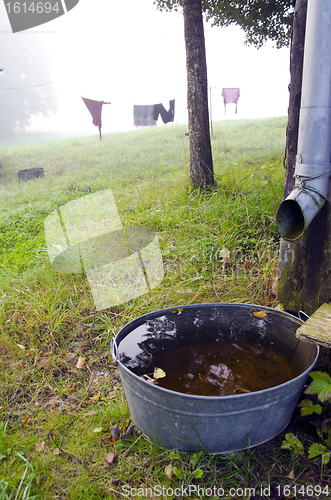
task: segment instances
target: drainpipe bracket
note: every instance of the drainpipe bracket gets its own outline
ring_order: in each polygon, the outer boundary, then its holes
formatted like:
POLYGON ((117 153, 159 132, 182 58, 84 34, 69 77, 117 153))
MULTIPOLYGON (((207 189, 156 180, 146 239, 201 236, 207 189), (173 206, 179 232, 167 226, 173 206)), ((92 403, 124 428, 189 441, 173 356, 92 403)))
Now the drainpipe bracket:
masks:
POLYGON ((313 165, 305 164, 297 162, 295 166, 295 171, 294 176, 297 177, 299 176, 304 177, 311 179, 320 178, 318 177, 326 176, 330 176, 330 164, 320 165, 313 165), (312 177, 312 173, 313 171, 314 175, 312 177))
POLYGON ((300 195, 300 192, 304 193, 312 199, 319 210, 327 200, 328 190, 328 184, 330 173, 330 164, 326 165, 311 165, 299 163, 296 163, 294 176, 296 180, 292 199, 298 198, 296 197, 300 195))

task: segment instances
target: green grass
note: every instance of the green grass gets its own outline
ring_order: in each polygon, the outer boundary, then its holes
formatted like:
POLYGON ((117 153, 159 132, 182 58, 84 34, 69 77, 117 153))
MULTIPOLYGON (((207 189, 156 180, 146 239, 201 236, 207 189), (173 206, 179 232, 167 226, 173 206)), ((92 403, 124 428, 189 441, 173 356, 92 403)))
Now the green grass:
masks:
MULTIPOLYGON (((224 498, 236 498, 228 492, 233 488, 245 489, 236 492, 237 498, 248 498, 250 492, 244 488, 256 488, 256 494, 266 485, 326 484, 330 474, 321 468, 319 461, 281 449, 282 435, 249 451, 219 456, 185 456, 155 447, 143 435, 136 432, 126 441, 113 439, 111 429, 118 424, 123 433, 130 426, 130 417, 110 352, 110 340, 127 322, 140 315, 165 307, 204 302, 246 302, 274 307, 278 304, 275 289, 279 238, 275 225, 275 214, 282 197, 284 177, 283 158, 285 140, 286 118, 215 123, 212 144, 216 185, 206 192, 192 191, 189 182, 189 148, 186 126, 172 126, 106 135, 101 142, 94 137, 7 146, 0 150, 2 168, 0 182, 0 388, 1 398, 0 499, 15 498, 70 499, 125 498, 123 486, 176 488, 192 486, 224 488, 224 498), (109 188, 113 191, 122 224, 149 226, 158 232, 166 277, 159 286, 142 296, 122 305, 95 312, 91 293, 85 275, 57 273, 50 265, 45 246, 43 221, 49 214, 69 201, 109 188), (26 182, 18 181, 16 171, 32 167, 45 167, 45 178, 26 182), (74 368, 79 355, 87 359, 83 370, 74 368), (117 460, 110 465, 105 460, 110 450, 116 452, 117 460)), ((153 490, 156 498, 163 498, 153 490)))

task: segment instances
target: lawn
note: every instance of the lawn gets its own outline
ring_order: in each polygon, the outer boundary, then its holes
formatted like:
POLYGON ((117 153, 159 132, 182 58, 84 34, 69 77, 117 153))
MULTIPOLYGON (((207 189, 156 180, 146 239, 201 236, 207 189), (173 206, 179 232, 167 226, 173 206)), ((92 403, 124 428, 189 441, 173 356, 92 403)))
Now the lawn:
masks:
POLYGON ((15 498, 69 499, 168 498, 326 498, 331 495, 331 473, 319 457, 309 459, 305 450, 317 437, 296 411, 287 431, 267 443, 245 451, 215 456, 197 453, 186 455, 157 447, 137 430, 133 429, 116 368, 110 354, 110 341, 126 323, 141 315, 167 307, 210 302, 238 302, 277 307, 276 285, 279 238, 275 224, 275 214, 282 197, 285 173, 283 163, 287 118, 268 119, 225 121, 213 124, 212 145, 216 185, 205 192, 193 191, 189 182, 189 148, 186 125, 174 125, 105 135, 101 143, 96 136, 26 144, 7 145, 1 147, 0 208, 0 392, 0 499, 15 498), (144 226, 157 232, 163 263, 164 277, 161 283, 125 303, 96 310, 86 273, 57 272, 51 265, 46 248, 44 220, 68 203, 105 190, 112 191, 122 226, 144 226), (18 180, 17 171, 33 167, 45 167, 45 177, 25 182, 18 180), (305 449, 281 448, 286 432, 298 433, 305 449))

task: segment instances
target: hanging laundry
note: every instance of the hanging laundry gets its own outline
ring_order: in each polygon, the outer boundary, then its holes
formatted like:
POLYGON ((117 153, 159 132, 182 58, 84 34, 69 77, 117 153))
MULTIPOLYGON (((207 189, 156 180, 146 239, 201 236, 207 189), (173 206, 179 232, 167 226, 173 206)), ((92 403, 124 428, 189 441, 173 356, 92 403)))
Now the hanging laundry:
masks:
POLYGON ((154 118, 154 105, 134 105, 134 126, 156 126, 156 122, 154 118))
POLYGON ((226 114, 226 105, 230 103, 235 103, 236 105, 235 113, 237 113, 237 103, 240 96, 240 89, 238 88, 223 88, 222 90, 222 94, 224 105, 224 114, 226 114))
POLYGON ((81 97, 92 116, 93 120, 93 125, 98 126, 99 130, 100 140, 102 140, 101 133, 101 128, 102 124, 101 120, 102 106, 105 104, 111 104, 110 102, 98 101, 85 98, 81 97))
POLYGON ((174 120, 175 104, 175 100, 169 100, 169 110, 167 111, 164 107, 162 103, 153 105, 134 105, 134 126, 156 126, 156 122, 160 114, 164 124, 175 121, 174 120))
POLYGON ((173 122, 174 120, 175 100, 170 100, 169 103, 169 109, 167 112, 162 103, 154 105, 154 119, 157 120, 160 113, 162 119, 164 123, 165 124, 169 122, 173 122))

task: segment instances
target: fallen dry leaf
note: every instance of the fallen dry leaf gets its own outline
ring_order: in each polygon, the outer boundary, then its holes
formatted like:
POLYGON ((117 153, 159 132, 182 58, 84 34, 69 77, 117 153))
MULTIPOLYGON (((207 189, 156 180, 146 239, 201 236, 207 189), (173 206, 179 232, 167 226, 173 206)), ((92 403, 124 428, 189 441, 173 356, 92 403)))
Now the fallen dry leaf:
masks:
POLYGON ((30 421, 30 417, 27 415, 26 415, 23 421, 23 425, 26 426, 29 422, 30 421))
POLYGON ((124 441, 127 441, 131 439, 131 434, 132 436, 135 427, 134 425, 130 425, 127 430, 125 434, 124 435, 121 439, 124 441))
POLYGON ((288 478, 293 480, 295 478, 293 469, 287 476, 288 478))
POLYGON ((98 394, 90 398, 90 401, 95 404, 97 403, 101 395, 99 392, 98 394))
POLYGON ((130 425, 127 430, 126 432, 126 436, 131 435, 133 432, 135 427, 134 425, 130 425))
POLYGON ((95 433, 100 433, 104 430, 103 429, 102 427, 97 427, 99 428, 94 428, 93 431, 95 433))
POLYGON ((307 477, 311 476, 314 472, 313 469, 310 468, 303 474, 307 477))
POLYGON ((61 453, 60 449, 59 448, 55 448, 52 453, 54 454, 52 455, 60 455, 61 453))
POLYGON ((36 350, 31 348, 25 353, 26 358, 27 357, 35 356, 36 354, 36 350))
POLYGON ((171 479, 174 475, 172 464, 169 464, 169 465, 165 467, 165 474, 168 479, 171 479))
POLYGON ((110 451, 112 452, 109 452, 106 456, 106 460, 108 464, 111 464, 115 462, 117 458, 118 455, 114 452, 110 451))
POLYGON ((120 439, 121 435, 121 431, 118 425, 117 425, 113 427, 112 427, 111 431, 112 437, 113 437, 115 441, 116 440, 120 439))
POLYGON ((254 311, 253 314, 255 316, 260 318, 264 318, 267 317, 267 313, 263 312, 264 311, 260 311, 258 312, 254 311))
POLYGON ((83 368, 85 364, 86 358, 80 357, 79 356, 76 366, 77 369, 81 369, 83 368))
POLYGON ((49 359, 46 357, 44 357, 40 359, 37 364, 38 368, 46 368, 49 363, 49 359))
POLYGON ((44 451, 45 446, 45 442, 43 441, 39 443, 37 443, 35 444, 35 448, 37 452, 41 452, 44 451))

